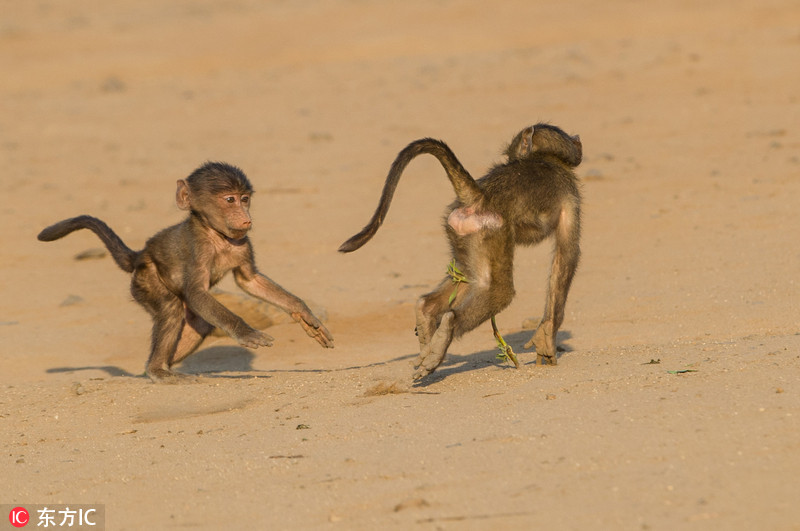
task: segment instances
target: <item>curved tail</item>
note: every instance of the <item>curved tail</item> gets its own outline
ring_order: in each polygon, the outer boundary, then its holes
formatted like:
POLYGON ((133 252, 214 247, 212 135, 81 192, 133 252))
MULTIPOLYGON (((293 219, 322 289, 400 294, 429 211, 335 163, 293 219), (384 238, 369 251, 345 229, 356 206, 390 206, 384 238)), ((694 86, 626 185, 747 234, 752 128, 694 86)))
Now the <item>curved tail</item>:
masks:
POLYGON ((412 142, 398 154, 389 171, 378 206, 372 218, 362 231, 350 238, 339 247, 339 252, 351 252, 361 247, 374 236, 384 220, 400 178, 401 174, 412 159, 421 154, 430 154, 435 156, 443 166, 459 200, 465 204, 473 204, 483 198, 483 192, 472 177, 463 166, 449 147, 442 141, 429 138, 425 138, 412 142))
POLYGON ((138 253, 129 248, 109 226, 99 219, 86 215, 76 217, 61 221, 42 230, 37 237, 39 241, 53 241, 61 238, 79 229, 88 229, 94 232, 103 242, 120 268, 124 271, 129 273, 133 272, 133 263, 138 253))

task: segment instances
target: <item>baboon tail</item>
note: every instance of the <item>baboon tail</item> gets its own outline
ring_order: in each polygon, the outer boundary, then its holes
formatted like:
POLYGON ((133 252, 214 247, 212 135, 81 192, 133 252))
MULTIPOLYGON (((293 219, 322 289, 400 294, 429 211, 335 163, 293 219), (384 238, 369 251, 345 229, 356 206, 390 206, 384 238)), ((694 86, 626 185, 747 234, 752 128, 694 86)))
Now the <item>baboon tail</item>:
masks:
POLYGON ((411 143, 399 153, 391 167, 377 208, 371 220, 360 232, 343 243, 338 250, 342 252, 351 252, 361 247, 373 237, 383 222, 387 213, 401 175, 408 164, 417 156, 423 154, 430 154, 435 156, 443 166, 459 200, 465 204, 473 204, 483 197, 483 192, 472 177, 463 166, 449 147, 442 141, 429 138, 425 138, 411 143))
POLYGON ((104 222, 87 214, 59 222, 48 227, 41 231, 37 237, 41 241, 53 241, 61 238, 79 229, 88 229, 94 232, 103 242, 120 268, 124 271, 129 273, 133 272, 133 263, 138 253, 129 248, 113 230, 104 222))

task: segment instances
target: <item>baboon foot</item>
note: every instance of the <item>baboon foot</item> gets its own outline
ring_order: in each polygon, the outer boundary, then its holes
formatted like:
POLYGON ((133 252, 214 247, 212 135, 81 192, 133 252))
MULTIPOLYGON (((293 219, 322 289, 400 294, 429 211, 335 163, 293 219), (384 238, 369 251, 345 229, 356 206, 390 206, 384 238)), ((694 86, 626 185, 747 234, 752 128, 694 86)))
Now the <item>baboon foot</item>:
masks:
POLYGON ((146 374, 154 383, 163 384, 186 384, 199 383, 200 379, 196 376, 192 375, 174 372, 170 370, 161 368, 157 368, 155 369, 147 369, 146 374))
POLYGON ((420 299, 417 303, 416 308, 416 327, 415 332, 418 337, 420 350, 418 355, 414 362, 414 367, 419 367, 430 354, 431 348, 430 344, 431 338, 431 319, 424 313, 424 299, 420 299))
POLYGON ((443 315, 439 327, 434 334, 429 343, 427 353, 421 351, 415 363, 415 371, 413 375, 413 380, 418 380, 431 373, 443 362, 447 349, 452 341, 454 312, 449 311, 443 315))
POLYGON ((535 347, 537 355, 536 365, 557 365, 557 354, 553 324, 551 321, 541 322, 537 328, 532 337, 525 345, 525 348, 535 347))
POLYGON ((537 365, 553 365, 553 366, 557 365, 557 356, 551 356, 553 357, 541 355, 537 353, 537 357, 536 362, 537 365))

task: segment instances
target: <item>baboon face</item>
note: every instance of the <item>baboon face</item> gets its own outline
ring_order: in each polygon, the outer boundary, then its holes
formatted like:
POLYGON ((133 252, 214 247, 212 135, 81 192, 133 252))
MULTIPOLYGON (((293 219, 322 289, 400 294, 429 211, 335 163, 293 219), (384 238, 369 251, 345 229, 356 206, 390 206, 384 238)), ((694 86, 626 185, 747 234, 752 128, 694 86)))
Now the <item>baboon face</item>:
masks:
POLYGON ((216 208, 210 210, 207 214, 209 223, 213 228, 227 237, 236 240, 244 238, 252 226, 249 210, 251 197, 249 193, 239 193, 231 191, 214 196, 210 199, 216 203, 216 208))
POLYGON ((211 228, 230 239, 239 240, 246 236, 252 225, 249 209, 253 190, 249 181, 241 170, 229 165, 217 163, 208 163, 195 171, 186 179, 177 181, 176 201, 179 208, 190 211, 195 215, 200 216, 211 228))

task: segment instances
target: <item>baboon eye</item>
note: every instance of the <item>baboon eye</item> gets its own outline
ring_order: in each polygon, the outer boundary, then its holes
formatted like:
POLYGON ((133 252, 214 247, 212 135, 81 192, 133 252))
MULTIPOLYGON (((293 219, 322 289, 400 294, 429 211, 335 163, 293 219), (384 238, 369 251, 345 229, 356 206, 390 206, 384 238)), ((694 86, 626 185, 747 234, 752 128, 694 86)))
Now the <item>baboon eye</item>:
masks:
POLYGON ((249 196, 242 196, 241 201, 243 203, 249 203, 249 196))
POLYGON ((235 203, 235 197, 231 196, 226 196, 225 199, 227 203, 235 203))

